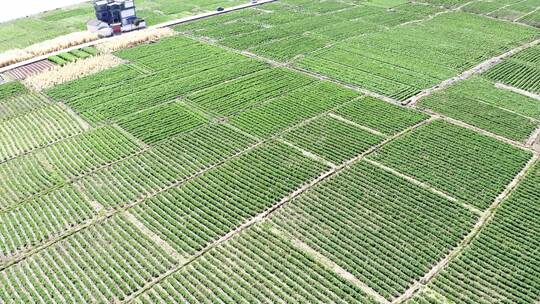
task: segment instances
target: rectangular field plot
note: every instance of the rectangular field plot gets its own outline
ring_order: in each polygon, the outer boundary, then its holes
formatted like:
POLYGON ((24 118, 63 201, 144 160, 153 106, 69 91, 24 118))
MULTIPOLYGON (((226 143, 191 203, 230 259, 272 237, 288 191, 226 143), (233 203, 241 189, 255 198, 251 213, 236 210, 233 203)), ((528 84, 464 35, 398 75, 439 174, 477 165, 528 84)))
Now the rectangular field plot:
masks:
POLYGON ((386 0, 361 3, 345 3, 339 0, 302 2, 296 1, 282 1, 264 5, 264 9, 253 9, 236 12, 201 21, 178 25, 175 29, 180 32, 216 41, 220 44, 241 50, 246 50, 279 61, 289 61, 298 56, 302 56, 338 41, 372 32, 382 31, 387 27, 393 27, 412 20, 419 20, 439 11, 439 8, 413 4, 403 0, 391 1, 386 0))
POLYGON ((285 140, 303 149, 313 153, 329 161, 339 164, 358 155, 383 140, 384 136, 367 131, 359 127, 328 116, 324 116, 299 127, 294 129, 282 136, 285 140))
POLYGON ((260 106, 244 112, 239 115, 233 117, 229 120, 231 124, 255 136, 266 137, 274 135, 304 120, 325 112, 361 96, 354 91, 340 87, 331 83, 318 81, 315 83, 304 87, 284 95, 260 106))
POLYGON ((28 303, 41 300, 45 302, 60 302, 83 303, 98 302, 107 303, 120 301, 142 287, 152 279, 172 268, 176 262, 154 243, 120 216, 117 216, 89 227, 51 246, 0 272, 0 301, 7 303, 13 302, 28 303))
POLYGON ((9 97, 4 98, 0 99, 0 122, 6 120, 19 116, 23 115, 31 111, 50 104, 47 98, 40 94, 36 93, 29 93, 27 94, 18 94, 17 96, 9 97))
POLYGON ((206 45, 184 37, 174 37, 149 45, 144 45, 120 52, 119 55, 131 60, 134 65, 143 65, 148 72, 137 76, 120 79, 113 85, 108 85, 101 89, 99 85, 108 79, 108 75, 114 79, 123 76, 118 71, 112 72, 108 70, 58 87, 48 92, 53 96, 63 97, 68 104, 84 118, 93 123, 114 122, 128 115, 148 109, 187 95, 191 93, 265 69, 269 66, 256 60, 215 47, 206 45), (89 86, 85 94, 76 94, 72 97, 66 93, 89 86), (142 54, 136 54, 140 48, 142 54))
POLYGON ((377 303, 358 288, 321 264, 314 258, 297 249, 288 241, 264 228, 254 227, 206 253, 202 257, 154 286, 135 299, 137 304, 162 303, 257 303, 261 302, 282 303, 377 303))
POLYGON ((123 128, 138 138, 149 144, 155 143, 160 141, 182 133, 187 132, 201 126, 207 122, 207 119, 203 117, 199 114, 192 111, 184 105, 178 102, 174 102, 150 108, 127 116, 119 120, 118 124, 123 128))
POLYGON ((421 108, 426 108, 504 137, 521 142, 527 139, 536 128, 540 119, 540 101, 503 89, 498 88, 491 82, 478 77, 463 81, 442 91, 437 92, 421 100, 419 104, 421 108))
POLYGON ((357 101, 349 103, 335 110, 334 113, 357 124, 365 126, 388 135, 393 135, 402 131, 428 118, 428 115, 385 102, 372 97, 365 97, 357 101))
POLYGON ((337 264, 374 290, 389 301, 398 296, 408 288, 414 281, 419 279, 450 251, 472 227, 476 218, 474 214, 459 205, 366 162, 358 162, 330 179, 309 190, 280 210, 270 219, 277 227, 337 264))
POLYGON ((109 209, 119 208, 144 198, 154 192, 171 186, 175 183, 194 175, 202 170, 215 165, 253 145, 254 141, 250 138, 221 125, 212 124, 155 145, 150 149, 133 157, 121 161, 85 177, 76 183, 78 187, 85 190, 88 197, 109 209))
POLYGON ((487 208, 496 197, 522 168, 531 157, 531 153, 467 129, 438 120, 420 128, 392 142, 368 157, 402 173, 413 177, 446 193, 481 209, 487 208))
POLYGON ((35 110, 24 115, 0 122, 0 162, 4 162, 9 159, 13 158, 36 149, 82 132, 84 128, 76 118, 60 106, 55 104, 35 110))
POLYGON ((90 172, 104 165, 123 158, 138 151, 140 147, 115 128, 111 127, 103 127, 71 138, 43 149, 7 162, 0 164, 0 211, 9 208, 24 200, 48 190, 49 188, 60 185, 70 180, 90 172))
POLYGON ((9 211, 0 213, 0 248, 0 267, 4 258, 20 253, 42 243, 76 225, 81 224, 94 217, 97 213, 85 199, 75 190, 69 186, 65 186, 40 197, 36 198, 9 211))
POLYGON ((258 147, 222 165, 142 203, 132 209, 133 214, 150 229, 166 241, 184 257, 188 257, 200 251, 210 244, 258 214, 270 208, 299 187, 321 174, 327 167, 306 157, 294 149, 284 144, 272 142, 258 147))
POLYGON ((538 300, 540 292, 540 266, 538 262, 538 252, 540 228, 540 167, 537 163, 536 169, 532 169, 517 189, 499 208, 493 218, 464 252, 454 260, 436 276, 424 294, 417 297, 410 303, 433 303, 443 298, 454 303, 533 303, 538 300))
POLYGON ((540 94, 540 46, 537 45, 508 58, 486 72, 485 75, 495 81, 504 83, 520 89, 526 90, 535 94, 540 94))
POLYGON ((26 87, 19 82, 18 81, 14 81, 12 82, 4 83, 0 83, 0 100, 5 99, 10 97, 14 97, 23 94, 28 93, 28 91, 26 87))
POLYGON ((538 34, 533 29, 463 13, 451 13, 438 16, 425 22, 412 24, 354 38, 313 53, 298 61, 299 66, 330 77, 362 87, 399 100, 405 100, 421 91, 472 67, 480 62, 533 39, 538 34))
POLYGON ((278 97, 296 89, 307 85, 314 82, 315 79, 300 73, 279 68, 267 69, 226 83, 220 84, 187 97, 189 101, 206 111, 221 116, 228 116, 239 112, 272 98, 278 97))

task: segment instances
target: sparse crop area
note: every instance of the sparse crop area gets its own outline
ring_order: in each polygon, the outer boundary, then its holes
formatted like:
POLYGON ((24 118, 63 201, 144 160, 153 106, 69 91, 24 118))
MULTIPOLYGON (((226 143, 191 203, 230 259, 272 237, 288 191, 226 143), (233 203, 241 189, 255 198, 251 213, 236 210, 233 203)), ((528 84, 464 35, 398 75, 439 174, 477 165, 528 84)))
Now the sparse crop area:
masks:
MULTIPOLYGON (((49 48, 41 42, 42 52, 13 51, 0 56, 0 66, 44 53, 52 67, 21 78, 13 77, 13 69, 1 75, 5 82, 0 84, 0 303, 376 303, 380 304, 491 303, 537 304, 540 299, 540 185, 540 86, 538 13, 540 2, 528 0, 361 0, 277 0, 175 25, 129 33, 91 47, 49 48)), ((21 48, 77 30, 91 11, 89 3, 0 24, 0 51, 21 48)), ((167 1, 137 1, 136 6, 153 24, 245 2, 236 0, 167 1)))

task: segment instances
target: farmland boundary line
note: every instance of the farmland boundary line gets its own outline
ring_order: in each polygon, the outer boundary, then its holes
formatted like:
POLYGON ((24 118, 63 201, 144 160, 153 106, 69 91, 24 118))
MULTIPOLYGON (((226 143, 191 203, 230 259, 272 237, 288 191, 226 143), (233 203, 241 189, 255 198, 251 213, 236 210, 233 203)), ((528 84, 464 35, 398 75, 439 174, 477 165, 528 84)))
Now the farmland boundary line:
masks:
POLYGON ((340 172, 354 163, 362 160, 368 155, 376 151, 381 147, 390 142, 434 120, 434 118, 428 118, 398 133, 371 147, 370 149, 343 163, 322 173, 316 178, 306 183, 283 198, 278 202, 264 211, 246 221, 235 229, 226 234, 219 239, 211 243, 205 248, 191 257, 187 263, 183 265, 179 265, 149 283, 144 287, 127 297, 122 303, 127 303, 151 288, 156 284, 170 276, 184 267, 192 263, 207 252, 215 248, 251 226, 261 222, 280 209, 287 203, 313 187, 340 172))
POLYGON ((305 156, 311 159, 326 165, 327 166, 331 168, 335 168, 336 166, 335 164, 318 155, 317 154, 304 149, 282 138, 277 140, 288 146, 298 151, 304 155, 305 156))
POLYGON ((475 101, 482 104, 487 105, 491 107, 496 108, 502 111, 504 111, 529 120, 535 123, 540 123, 540 121, 539 119, 528 116, 514 111, 503 107, 494 105, 482 100, 476 99, 473 100, 475 101))
POLYGON ((422 112, 426 113, 433 116, 438 117, 445 121, 454 125, 462 127, 473 131, 481 135, 493 138, 506 143, 520 149, 525 150, 530 152, 530 149, 523 143, 512 140, 502 136, 498 135, 477 127, 456 119, 437 113, 427 109, 423 109, 422 112))
POLYGON ((180 264, 185 263, 185 259, 167 242, 164 240, 145 225, 132 213, 126 210, 122 215, 126 220, 132 224, 144 235, 153 241, 157 245, 161 248, 168 254, 180 263, 180 264))
POLYGON ((465 71, 458 75, 451 78, 447 79, 436 85, 430 88, 424 89, 420 93, 413 96, 402 102, 403 105, 412 107, 416 105, 421 98, 431 95, 435 92, 440 91, 449 87, 457 83, 467 79, 475 75, 480 74, 486 71, 492 67, 499 63, 505 59, 515 54, 524 50, 535 46, 540 43, 540 37, 534 40, 516 47, 504 53, 486 60, 477 65, 470 69, 465 71))
POLYGON ((301 241, 280 229, 276 227, 271 227, 270 232, 291 242, 293 246, 311 256, 318 262, 341 277, 348 281, 360 289, 365 293, 373 298, 378 302, 384 304, 390 304, 390 302, 366 284, 358 279, 352 274, 334 262, 305 243, 301 241))
POLYGON ((330 113, 328 116, 340 121, 368 132, 381 137, 388 137, 388 135, 368 127, 362 125, 352 121, 342 116, 335 113, 330 113))
POLYGON ((540 152, 540 125, 539 125, 536 130, 532 133, 528 139, 526 144, 531 147, 531 148, 537 152, 540 152))
MULTIPOLYGON (((519 20, 524 18, 535 13, 540 10, 540 6, 537 7, 537 8, 517 18, 513 20, 512 21, 512 22, 519 23, 519 20)), ((520 3, 519 1, 518 3, 520 3)))
POLYGON ((431 192, 436 194, 441 197, 446 199, 461 206, 478 215, 482 215, 482 211, 475 207, 442 191, 436 188, 418 180, 408 175, 402 173, 396 170, 376 161, 367 158, 365 161, 381 169, 404 179, 431 192))
MULTIPOLYGON (((435 118, 440 118, 450 123, 476 132, 486 136, 491 137, 504 142, 521 149, 530 151, 529 147, 527 147, 522 143, 503 137, 453 118, 426 109, 422 109, 411 103, 405 104, 395 99, 373 92, 369 90, 328 77, 296 66, 280 65, 292 71, 296 71, 323 81, 327 81, 333 83, 342 87, 350 89, 362 94, 382 100, 395 105, 411 108, 435 118)), ((195 40, 219 47, 229 51, 241 54, 269 63, 274 61, 256 54, 244 51, 240 51, 235 49, 189 35, 186 35, 195 40)), ((540 43, 540 38, 527 44, 532 46, 540 43)), ((435 92, 444 89, 436 87, 435 92)), ((448 80, 442 81, 447 83, 448 80)), ((458 76, 451 78, 452 80, 458 76)), ((428 96, 429 95, 424 95, 421 97, 428 96)))
POLYGON ((498 82, 496 84, 495 82, 495 87, 511 91, 537 100, 540 101, 540 95, 521 89, 502 83, 498 82))
MULTIPOLYGON (((490 13, 480 14, 481 16, 486 15, 490 17, 494 17, 489 15, 498 11, 503 10, 510 6, 521 3, 527 1, 525 0, 520 0, 522 1, 513 2, 509 2, 509 3, 498 8, 494 10, 489 12, 490 13)), ((514 21, 516 20, 511 20, 505 19, 504 20, 510 21, 514 21)))
POLYGON ((497 209, 506 198, 508 198, 528 172, 540 158, 540 154, 535 153, 522 169, 496 198, 488 209, 486 209, 471 230, 454 249, 435 265, 419 280, 410 287, 405 292, 391 302, 394 303, 402 303, 414 297, 419 292, 425 288, 435 276, 443 270, 451 262, 463 252, 480 233, 485 226, 489 223, 495 214, 497 209))
MULTIPOLYGON (((52 245, 87 227, 104 220, 129 209, 161 193, 178 186, 205 173, 249 152, 259 146, 277 139, 282 135, 294 129, 302 126, 314 120, 324 116, 342 106, 355 101, 363 96, 359 96, 336 106, 324 112, 299 122, 287 128, 268 138, 257 141, 250 146, 219 162, 213 165, 200 170, 188 177, 179 179, 167 187, 158 189, 131 203, 117 209, 112 209, 108 211, 104 210, 97 216, 71 229, 66 230, 64 234, 49 239, 45 242, 31 248, 25 251, 15 253, 4 260, 0 260, 0 271, 1 271, 52 245)), ((123 159, 133 157, 156 146, 151 146, 149 149, 139 151, 123 159)), ((60 185, 49 190, 53 191, 66 185, 60 185)), ((75 188, 75 183, 83 177, 70 182, 75 188)), ((111 163, 99 169, 103 169, 111 166, 115 163, 111 163)), ((200 128, 198 128, 186 133, 191 133, 200 128)), ((23 201, 28 203, 32 198, 23 201)), ((230 127, 226 123, 225 127, 230 127)), ((19 205, 11 209, 16 209, 19 205)))

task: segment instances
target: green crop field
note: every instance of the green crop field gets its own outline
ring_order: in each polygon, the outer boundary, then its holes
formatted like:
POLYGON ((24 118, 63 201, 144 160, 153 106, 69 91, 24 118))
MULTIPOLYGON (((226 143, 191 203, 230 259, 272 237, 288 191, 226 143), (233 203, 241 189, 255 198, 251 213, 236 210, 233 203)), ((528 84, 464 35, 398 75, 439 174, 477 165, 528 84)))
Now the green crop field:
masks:
MULTIPOLYGON (((0 83, 0 303, 370 303, 387 304, 500 303, 539 304, 540 296, 540 34, 538 19, 540 2, 529 0, 278 0, 175 25, 171 35, 109 51, 99 46, 63 50, 48 58, 55 66, 34 76, 56 79, 39 91, 29 79, 0 83), (117 62, 109 67, 74 72, 72 68, 98 59, 117 62)), ((0 53, 84 28, 84 20, 93 13, 90 3, 86 3, 0 24, 0 53)), ((140 15, 152 24, 246 2, 238 0, 173 1, 136 0, 140 15)))

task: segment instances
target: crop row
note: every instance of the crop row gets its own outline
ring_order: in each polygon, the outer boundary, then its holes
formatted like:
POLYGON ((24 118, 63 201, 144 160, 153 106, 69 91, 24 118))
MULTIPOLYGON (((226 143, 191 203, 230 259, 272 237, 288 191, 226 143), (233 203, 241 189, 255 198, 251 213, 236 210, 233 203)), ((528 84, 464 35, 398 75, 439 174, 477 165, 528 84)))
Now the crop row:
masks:
POLYGON ((210 251, 197 260, 151 288, 136 299, 135 303, 250 303, 266 302, 279 303, 350 303, 354 302, 376 303, 359 289, 319 263, 312 257, 297 249, 289 242, 263 228, 256 227, 250 229, 222 245, 210 251))
POLYGON ((6 212, 0 213, 0 246, 0 257, 8 257, 39 244, 60 233, 74 225, 83 223, 95 216, 95 212, 84 198, 71 187, 67 186, 34 199, 12 210, 6 212))
POLYGON ((531 157, 531 153, 467 129, 439 120, 419 128, 388 144, 374 154, 369 157, 400 172, 411 176, 444 192, 481 209, 486 209, 497 196, 523 167, 531 157))
POLYGON ((278 97, 296 89, 307 85, 314 82, 315 79, 296 72, 290 71, 286 69, 277 68, 263 70, 229 82, 217 85, 187 97, 190 101, 206 111, 214 114, 227 116, 234 114, 272 98, 278 97))
POLYGON ((408 109, 388 103, 372 97, 364 97, 358 101, 350 103, 338 108, 333 112, 351 121, 378 131, 388 135, 394 135, 428 118, 426 114, 414 110, 408 109))
POLYGON ((305 150, 312 152, 325 159, 338 164, 350 159, 367 150, 372 146, 382 141, 384 137, 369 132, 358 127, 328 116, 324 116, 292 130, 282 137, 289 142, 305 150))
POLYGON ((175 183, 194 175, 204 169, 217 164, 254 144, 253 140, 224 126, 211 124, 207 126, 165 141, 154 146, 150 149, 133 157, 129 158, 98 171, 91 175, 85 177, 76 183, 92 199, 98 202, 107 208, 118 208, 134 202, 147 196, 159 189, 163 189, 171 186, 175 183))
POLYGON ((11 97, 26 93, 28 92, 27 88, 22 84, 20 82, 14 81, 12 82, 11 82, 0 84, 0 100, 3 100, 9 97, 11 97))
POLYGON ((184 105, 176 102, 161 105, 151 108, 126 116, 119 120, 118 124, 123 128, 138 138, 149 144, 155 143, 171 137, 194 129, 203 125, 207 122, 206 118, 192 111, 184 105))
MULTIPOLYGON (((453 303, 533 303, 538 300, 540 293, 540 262, 537 254, 539 243, 538 236, 540 232, 540 167, 537 163, 536 169, 532 169, 517 189, 499 208, 495 216, 466 250, 446 267, 434 280, 429 286, 428 290, 433 291, 453 303)), ((433 297, 428 292, 417 297, 410 303, 428 303, 433 297)))
POLYGON ((62 302, 79 303, 99 302, 103 303, 120 301, 175 265, 175 261, 149 239, 144 236, 133 226, 121 217, 117 216, 83 230, 51 246, 0 272, 0 301, 4 303, 62 302))
POLYGON ((532 98, 506 90, 497 88, 492 83, 481 78, 473 78, 461 82, 440 92, 436 92, 420 101, 420 107, 429 109, 501 136, 518 141, 524 141, 537 128, 537 123, 533 119, 540 120, 540 108, 537 101, 532 98))
POLYGON ((359 94, 351 90, 342 88, 334 84, 327 82, 318 81, 310 85, 297 89, 258 107, 251 109, 229 119, 231 124, 255 136, 266 137, 277 134, 287 128, 307 119, 315 116, 359 97, 359 94))
POLYGON ((100 52, 93 47, 85 47, 85 48, 73 50, 74 51, 64 52, 59 54, 48 57, 48 60, 58 65, 62 66, 68 63, 76 61, 80 59, 85 59, 96 55, 100 52))
POLYGON ((484 74, 488 77, 495 81, 504 83, 540 95, 540 46, 536 46, 525 50, 505 60, 489 70, 484 74))
POLYGON ((26 94, 19 94, 16 96, 0 99, 0 122, 6 120, 19 116, 23 115, 33 110, 49 104, 49 102, 46 97, 38 93, 28 93, 26 94))
MULTIPOLYGON (((29 176, 29 172, 40 167, 40 162, 34 168, 32 163, 21 169, 26 175, 15 174, 16 178, 11 178, 6 174, 4 179, 13 181, 14 186, 8 185, 6 189, 16 188, 22 190, 19 199, 29 199, 23 204, 17 205, 13 203, 9 210, 0 214, 6 230, 0 232, 0 240, 1 254, 11 257, 43 243, 56 236, 61 236, 73 227, 95 218, 97 210, 88 211, 89 205, 97 206, 101 204, 108 209, 129 204, 153 194, 157 190, 163 189, 229 157, 242 150, 252 143, 249 138, 237 134, 228 128, 218 125, 212 125, 174 139, 166 141, 146 151, 124 159, 86 175, 73 184, 62 184, 61 172, 45 172, 37 177, 29 176), (34 196, 38 192, 47 192, 40 196, 34 196), (20 187, 27 184, 28 189, 20 187)), ((124 144, 120 143, 109 147, 109 153, 120 154, 124 148, 118 148, 124 144)), ((69 146, 81 154, 88 148, 91 152, 94 148, 79 146, 69 146)), ((101 138, 102 142, 115 142, 114 138, 101 138)), ((89 157, 81 155, 79 162, 89 157)), ((99 153, 93 152, 100 161, 99 153)), ((58 148, 54 151, 67 151, 58 148)), ((13 201, 7 200, 5 204, 13 201)))
POLYGON ((404 100, 423 89, 433 86, 442 81, 470 68, 484 59, 497 55, 503 50, 507 50, 535 37, 535 31, 520 26, 462 13, 451 13, 438 16, 421 24, 398 27, 385 31, 372 33, 348 40, 318 52, 314 52, 297 62, 301 66, 337 79, 351 83, 399 100, 404 100))
POLYGON ((82 132, 83 128, 74 116, 70 114, 58 105, 50 105, 11 119, 0 122, 0 163, 51 143, 82 132))
POLYGON ((113 127, 104 127, 81 134, 22 157, 0 164, 0 210, 3 210, 35 195, 92 171, 104 165, 125 157, 136 152, 140 147, 113 127))
POLYGON ((308 2, 288 1, 283 1, 278 3, 266 4, 264 10, 244 10, 216 17, 202 21, 184 24, 175 27, 176 30, 200 37, 204 37, 216 40, 221 44, 238 49, 247 50, 272 59, 283 61, 288 61, 299 55, 304 55, 338 41, 357 36, 370 32, 382 30, 386 27, 392 27, 408 21, 421 19, 432 13, 440 11, 438 8, 412 4, 406 4, 394 7, 391 12, 383 7, 364 5, 360 6, 355 3, 345 3, 341 1, 308 2))
POLYGON ((278 212, 271 220, 275 224, 333 261, 389 300, 399 295, 416 280, 421 277, 454 247, 473 225, 476 218, 471 212, 448 200, 366 162, 359 162, 341 172, 336 176, 307 191, 278 212))
POLYGON ((303 184, 321 174, 326 167, 304 156, 299 152, 281 143, 271 142, 257 147, 243 155, 163 193, 136 206, 132 209, 133 214, 150 229, 172 245, 181 255, 188 257, 198 252, 214 241, 236 228, 249 219, 271 207, 303 184))

